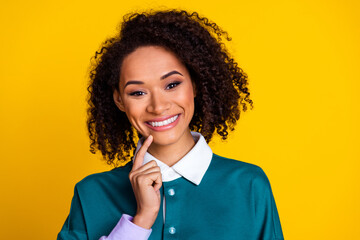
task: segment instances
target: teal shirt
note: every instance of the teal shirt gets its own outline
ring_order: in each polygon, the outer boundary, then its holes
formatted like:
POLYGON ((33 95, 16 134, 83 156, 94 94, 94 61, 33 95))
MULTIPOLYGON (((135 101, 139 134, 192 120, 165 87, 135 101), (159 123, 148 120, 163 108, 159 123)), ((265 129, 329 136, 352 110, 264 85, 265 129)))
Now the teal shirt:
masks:
MULTIPOLYGON (((282 240, 283 236, 280 221, 269 181, 262 169, 255 165, 226 158, 213 154, 210 165, 200 184, 196 185, 182 177, 169 182, 164 182, 160 190, 162 200, 165 194, 166 202, 166 220, 164 225, 162 210, 160 211, 152 228, 150 240, 170 239, 199 240, 259 240, 282 240)), ((58 240, 68 240, 72 239, 85 240, 97 240, 102 236, 108 236, 124 213, 134 216, 136 212, 136 202, 128 176, 132 166, 131 161, 126 166, 109 171, 88 176, 76 184, 70 212, 61 231, 58 236, 58 240)), ((163 209, 163 201, 159 209, 163 209)))

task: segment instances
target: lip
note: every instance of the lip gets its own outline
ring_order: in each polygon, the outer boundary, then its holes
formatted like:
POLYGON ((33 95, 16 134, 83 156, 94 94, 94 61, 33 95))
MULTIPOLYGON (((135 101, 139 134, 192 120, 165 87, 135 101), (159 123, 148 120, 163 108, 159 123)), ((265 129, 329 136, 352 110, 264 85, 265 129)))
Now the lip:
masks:
POLYGON ((175 115, 166 116, 150 120, 145 122, 146 125, 151 129, 155 131, 164 131, 172 128, 176 126, 179 121, 181 114, 173 114, 175 115), (158 126, 156 127, 151 125, 149 122, 162 121, 163 121, 172 117, 176 116, 177 115, 178 115, 177 119, 173 122, 167 125, 163 126, 158 126))
POLYGON ((163 121, 168 119, 177 115, 181 115, 179 114, 173 114, 175 115, 170 115, 157 118, 146 121, 147 122, 154 122, 163 121))

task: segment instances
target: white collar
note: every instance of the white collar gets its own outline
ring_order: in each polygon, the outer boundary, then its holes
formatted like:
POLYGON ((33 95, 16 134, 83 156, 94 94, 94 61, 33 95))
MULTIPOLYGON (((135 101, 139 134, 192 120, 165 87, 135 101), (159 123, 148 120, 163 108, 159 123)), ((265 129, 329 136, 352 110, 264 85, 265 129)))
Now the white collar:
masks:
MULTIPOLYGON (((160 168, 162 175, 162 181, 165 182, 171 181, 181 177, 183 177, 195 184, 199 185, 202 179, 210 164, 213 154, 211 149, 206 142, 204 137, 200 133, 196 132, 190 132, 196 143, 194 147, 181 159, 171 167, 161 161, 157 159, 148 152, 145 153, 143 165, 151 161, 151 160, 155 160, 160 168)), ((135 157, 138 151, 142 145, 142 139, 138 141, 137 146, 135 153, 135 157)))

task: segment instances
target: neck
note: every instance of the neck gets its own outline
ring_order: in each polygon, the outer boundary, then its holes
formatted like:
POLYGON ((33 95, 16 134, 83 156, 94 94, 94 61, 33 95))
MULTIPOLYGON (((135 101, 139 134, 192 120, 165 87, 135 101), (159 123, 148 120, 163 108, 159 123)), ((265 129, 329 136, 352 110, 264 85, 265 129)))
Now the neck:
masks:
POLYGON ((154 142, 151 144, 148 150, 149 153, 159 160, 171 167, 173 165, 186 155, 194 146, 195 142, 190 132, 190 131, 186 133, 185 133, 183 137, 180 140, 173 144, 165 145, 159 145, 154 142))

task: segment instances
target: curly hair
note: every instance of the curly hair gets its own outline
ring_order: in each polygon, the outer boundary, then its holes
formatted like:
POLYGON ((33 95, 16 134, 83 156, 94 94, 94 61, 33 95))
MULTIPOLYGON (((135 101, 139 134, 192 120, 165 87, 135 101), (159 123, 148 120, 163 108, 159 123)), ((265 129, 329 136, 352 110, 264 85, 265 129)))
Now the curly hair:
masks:
POLYGON ((90 152, 95 153, 96 149, 100 150, 107 163, 114 166, 125 165, 131 158, 131 153, 136 147, 135 141, 140 135, 131 125, 125 113, 119 110, 113 101, 113 91, 119 88, 120 70, 123 59, 140 46, 161 46, 175 53, 181 62, 186 66, 195 85, 196 91, 194 115, 189 126, 190 130, 200 132, 209 143, 215 131, 224 141, 228 135, 228 131, 233 131, 241 111, 246 111, 249 105, 253 108, 253 102, 249 96, 247 74, 238 65, 226 50, 223 40, 232 41, 226 31, 222 30, 217 24, 200 15, 196 12, 191 13, 181 10, 168 10, 143 13, 134 13, 125 15, 118 34, 102 43, 100 50, 95 53, 90 68, 90 81, 88 87, 89 96, 88 101, 89 106, 87 124, 90 140, 90 152))

